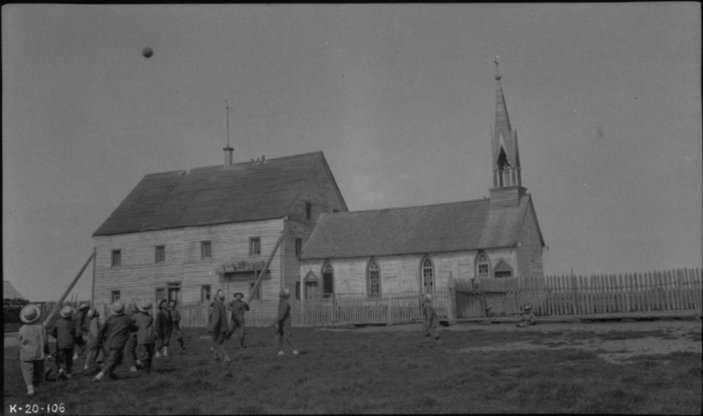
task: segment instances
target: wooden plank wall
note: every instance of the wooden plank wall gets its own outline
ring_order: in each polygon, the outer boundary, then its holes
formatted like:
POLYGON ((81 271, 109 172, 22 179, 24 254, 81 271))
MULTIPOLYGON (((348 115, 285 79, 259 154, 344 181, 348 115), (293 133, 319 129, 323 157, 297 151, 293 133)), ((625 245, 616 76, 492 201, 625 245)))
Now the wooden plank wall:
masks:
POLYGON ((575 316, 584 316, 596 314, 631 313, 677 311, 703 311, 703 288, 701 268, 696 269, 679 269, 638 273, 580 276, 547 276, 545 280, 548 292, 543 302, 534 304, 536 312, 541 315, 556 316, 570 315, 575 316))

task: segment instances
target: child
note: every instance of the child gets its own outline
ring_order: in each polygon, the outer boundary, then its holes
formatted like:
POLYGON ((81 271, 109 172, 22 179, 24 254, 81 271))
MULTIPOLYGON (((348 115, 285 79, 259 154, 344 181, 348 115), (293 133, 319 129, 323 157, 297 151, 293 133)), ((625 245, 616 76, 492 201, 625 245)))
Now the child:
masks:
POLYGON ((40 317, 40 310, 36 305, 28 304, 20 311, 20 319, 25 324, 21 326, 18 333, 18 340, 21 370, 27 389, 27 394, 31 396, 35 393, 34 388, 39 385, 44 377, 44 360, 49 352, 48 339, 44 328, 39 321, 40 317))
POLYGON ((75 324, 72 319, 74 309, 69 305, 65 305, 60 312, 60 316, 55 325, 52 331, 52 336, 56 337, 57 343, 56 342, 57 353, 56 362, 59 379, 70 379, 72 376, 72 367, 75 342, 76 335, 75 324))
MULTIPOLYGON (((129 335, 125 345, 125 349, 124 352, 126 356, 126 361, 130 368, 130 372, 137 372, 137 366, 141 365, 137 357, 137 336, 136 332, 131 332, 129 335)), ((126 308, 125 313, 126 316, 131 319, 134 314, 138 313, 137 305, 139 304, 140 300, 134 297, 126 308)))
POLYGON ((73 356, 74 361, 81 357, 85 359, 86 343, 87 334, 88 330, 86 316, 87 312, 90 308, 89 304, 85 302, 82 302, 73 316, 72 319, 75 325, 75 346, 78 347, 78 351, 73 356))
POLYGON ((136 330, 129 317, 125 316, 125 306, 121 301, 117 300, 109 307, 112 313, 100 330, 98 337, 100 341, 104 341, 109 350, 109 355, 105 367, 95 376, 94 381, 99 381, 106 375, 113 379, 116 378, 113 372, 116 367, 122 362, 123 354, 123 350, 130 333, 136 330))
POLYGON ((430 294, 425 294, 422 306, 423 310, 423 314, 425 318, 424 325, 424 331, 426 337, 432 337, 437 343, 440 339, 440 337, 436 330, 437 325, 438 321, 438 317, 434 308, 431 301, 432 298, 430 294))
POLYGON ((132 323, 137 329, 137 356, 142 367, 148 375, 151 370, 152 358, 154 354, 155 343, 153 326, 154 320, 150 313, 153 304, 147 300, 142 300, 137 306, 138 312, 132 316, 132 323))
POLYGON ((294 349, 290 340, 291 332, 291 307, 288 301, 291 292, 287 289, 280 291, 279 300, 277 322, 272 326, 277 326, 276 338, 279 356, 285 355, 283 350, 284 344, 290 346, 294 355, 298 355, 298 351, 294 349))
POLYGON ((214 298, 209 326, 209 330, 212 334, 213 348, 216 362, 222 360, 223 364, 231 361, 224 348, 224 342, 227 330, 227 326, 226 309, 224 303, 224 295, 219 288, 214 298))
POLYGON ((162 299, 158 305, 158 309, 155 319, 155 325, 156 349, 155 358, 160 358, 162 353, 165 358, 168 356, 168 348, 173 327, 172 318, 167 306, 167 299, 162 299))
POLYGON ((244 318, 245 312, 250 310, 248 305, 243 299, 243 294, 237 291, 234 295, 235 299, 227 305, 227 309, 231 310, 231 323, 230 328, 226 336, 226 339, 230 339, 237 330, 241 328, 241 333, 239 341, 239 348, 247 348, 244 341, 246 333, 245 321, 244 318))
POLYGON ((515 325, 519 328, 530 326, 536 324, 536 320, 531 308, 530 304, 524 306, 523 311, 521 314, 520 321, 515 325))
POLYGON ((180 323, 181 317, 179 311, 176 309, 177 303, 174 299, 168 302, 169 310, 171 314, 172 322, 173 333, 176 335, 176 339, 180 346, 183 351, 185 350, 184 339, 180 327, 180 323))
POLYGON ((84 372, 97 372, 96 364, 101 358, 101 354, 103 350, 101 343, 98 338, 99 330, 100 332, 99 314, 96 308, 91 308, 86 315, 86 320, 88 329, 86 337, 87 348, 85 364, 84 365, 84 372))

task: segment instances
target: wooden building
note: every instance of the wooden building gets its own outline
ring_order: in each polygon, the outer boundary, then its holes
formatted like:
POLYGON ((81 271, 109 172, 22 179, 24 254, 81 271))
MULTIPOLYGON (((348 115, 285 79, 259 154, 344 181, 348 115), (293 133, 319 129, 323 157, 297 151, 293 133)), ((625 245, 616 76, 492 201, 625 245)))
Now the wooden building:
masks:
POLYGON ((294 291, 299 278, 298 254, 321 214, 348 209, 322 152, 232 164, 232 148, 225 149, 225 165, 146 175, 118 207, 94 233, 95 261, 93 296, 96 305, 105 305, 118 298, 175 299, 182 302, 204 301, 220 287, 231 293, 238 291, 248 293, 270 257, 270 263, 260 283, 253 292, 253 299, 277 299, 279 291, 285 286, 294 291))
POLYGON ((446 288, 450 278, 469 281, 475 278, 500 278, 504 277, 543 276, 543 249, 545 245, 531 197, 522 185, 517 135, 510 123, 501 83, 501 75, 496 76, 497 88, 495 126, 492 137, 493 186, 490 190, 490 197, 468 201, 421 206, 328 214, 322 215, 304 247, 300 265, 301 286, 305 288, 306 297, 322 292, 322 296, 337 295, 364 295, 370 298, 382 297, 386 294, 414 291, 430 292, 437 288, 446 288))

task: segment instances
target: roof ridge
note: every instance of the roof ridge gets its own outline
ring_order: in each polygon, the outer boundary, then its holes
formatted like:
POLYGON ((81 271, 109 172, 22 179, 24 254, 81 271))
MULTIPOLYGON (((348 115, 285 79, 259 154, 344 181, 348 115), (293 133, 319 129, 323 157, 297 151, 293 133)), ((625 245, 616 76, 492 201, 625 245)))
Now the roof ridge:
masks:
MULTIPOLYGON (((391 210, 395 211, 400 210, 415 209, 431 207, 456 205, 472 203, 480 203, 484 202, 488 203, 490 200, 486 198, 481 199, 469 200, 438 203, 419 205, 408 206, 400 207, 378 208, 333 213, 334 215, 347 214, 352 214, 374 212, 387 211, 391 210)), ((324 213, 327 214, 333 214, 331 213, 324 213)))

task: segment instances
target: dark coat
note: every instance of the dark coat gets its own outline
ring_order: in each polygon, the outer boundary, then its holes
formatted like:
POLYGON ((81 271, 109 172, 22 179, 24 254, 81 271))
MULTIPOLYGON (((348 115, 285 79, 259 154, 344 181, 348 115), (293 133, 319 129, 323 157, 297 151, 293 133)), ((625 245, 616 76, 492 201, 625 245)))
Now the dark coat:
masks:
POLYGON ((73 315, 73 319, 75 326, 76 335, 87 334, 89 330, 89 322, 86 318, 87 310, 79 310, 73 315))
POLYGON ((222 301, 217 300, 213 302, 212 307, 210 322, 208 328, 212 333, 217 334, 227 330, 227 325, 226 308, 222 301))
POLYGON ((131 332, 138 330, 133 324, 131 318, 125 315, 118 315, 120 316, 111 315, 106 321, 99 333, 98 339, 103 341, 104 345, 108 348, 113 349, 123 349, 128 338, 131 332))
POLYGON ((154 320, 152 316, 148 313, 140 312, 136 313, 132 316, 132 321, 133 325, 137 327, 137 343, 140 345, 152 344, 155 342, 154 329, 154 320))
POLYGON ((232 313, 232 319, 242 324, 244 321, 245 312, 250 310, 249 305, 242 300, 234 300, 229 303, 227 307, 232 313))
POLYGON ((172 318, 170 312, 167 308, 162 308, 157 311, 155 318, 154 326, 155 336, 158 338, 167 338, 171 333, 173 329, 173 323, 172 318))
POLYGON ((278 322, 279 327, 291 327, 291 314, 290 316, 291 307, 289 301, 285 298, 281 298, 279 302, 278 309, 277 324, 278 322))
POLYGON ((69 318, 59 317, 52 331, 52 335, 57 339, 57 348, 62 349, 70 349, 74 348, 75 339, 76 333, 76 327, 74 322, 69 318))

